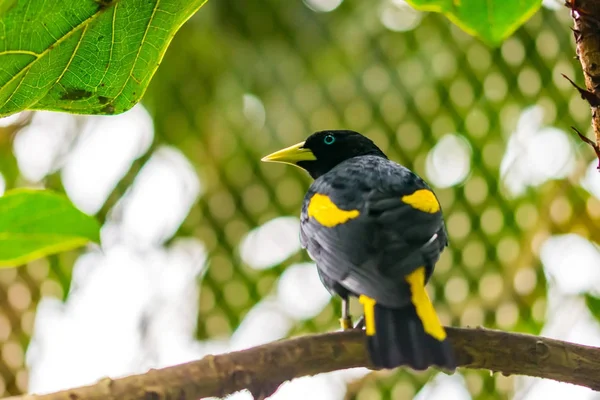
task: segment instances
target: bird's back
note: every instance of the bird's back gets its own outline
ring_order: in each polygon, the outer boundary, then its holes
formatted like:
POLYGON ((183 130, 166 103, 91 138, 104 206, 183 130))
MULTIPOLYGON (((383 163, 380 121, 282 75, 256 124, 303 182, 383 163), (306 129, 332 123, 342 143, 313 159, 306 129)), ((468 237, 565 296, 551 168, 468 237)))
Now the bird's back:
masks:
POLYGON ((304 200, 301 217, 301 237, 302 243, 316 263, 325 282, 335 282, 351 292, 365 294, 383 304, 397 307, 405 305, 410 299, 408 287, 403 278, 418 267, 425 266, 429 277, 437 260, 447 241, 441 210, 431 190, 423 180, 406 168, 385 158, 376 156, 361 156, 346 160, 313 182, 304 200))

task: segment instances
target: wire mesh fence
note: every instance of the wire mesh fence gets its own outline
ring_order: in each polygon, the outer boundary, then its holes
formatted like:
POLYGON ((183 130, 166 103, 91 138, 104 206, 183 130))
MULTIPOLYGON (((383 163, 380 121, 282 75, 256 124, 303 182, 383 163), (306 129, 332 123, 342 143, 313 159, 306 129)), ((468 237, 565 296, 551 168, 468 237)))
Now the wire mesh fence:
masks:
MULTIPOLYGON (((301 171, 285 166, 262 165, 259 158, 271 151, 300 141, 315 130, 348 128, 368 135, 393 159, 416 171, 432 184, 442 203, 451 242, 438 264, 429 289, 443 323, 458 326, 480 326, 587 341, 577 336, 579 318, 587 318, 579 295, 596 287, 597 273, 576 265, 595 266, 595 245, 600 239, 600 181, 593 168, 593 154, 570 133, 570 125, 589 131, 589 109, 561 74, 580 78, 567 9, 544 8, 501 46, 493 50, 461 31, 439 15, 418 13, 399 0, 368 2, 327 0, 234 2, 223 0, 211 3, 185 25, 175 39, 143 102, 156 124, 154 144, 123 177, 99 214, 105 218, 159 145, 174 145, 193 165, 203 189, 176 235, 198 237, 206 250, 207 267, 199 278, 197 338, 201 343, 246 335, 245 346, 287 336, 338 329, 339 302, 320 291, 306 254, 299 249, 296 218, 309 180, 301 171), (556 322, 560 313, 571 313, 571 324, 556 322), (572 273, 582 276, 575 283, 572 273)), ((43 297, 66 298, 71 286, 72 268, 80 252, 70 252, 16 269, 0 270, 0 392, 9 395, 29 390, 25 354, 33 331, 38 302, 43 297)), ((422 373, 400 370, 359 376, 330 398, 367 399, 434 398, 436 388, 448 383, 432 381, 435 371, 422 373)), ((455 398, 533 398, 543 392, 539 382, 462 369, 455 398)), ((1 171, 10 185, 28 183, 10 172, 8 160, 1 171)), ((44 180, 49 187, 61 187, 56 172, 44 180)), ((352 312, 357 315, 361 309, 353 303, 352 312)))

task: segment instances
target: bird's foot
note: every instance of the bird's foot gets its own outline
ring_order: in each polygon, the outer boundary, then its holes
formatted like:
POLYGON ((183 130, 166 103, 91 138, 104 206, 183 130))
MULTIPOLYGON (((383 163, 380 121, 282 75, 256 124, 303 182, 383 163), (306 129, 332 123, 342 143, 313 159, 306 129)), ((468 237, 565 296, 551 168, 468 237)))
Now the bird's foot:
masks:
POLYGON ((349 316, 347 317, 343 317, 339 319, 342 330, 348 330, 352 329, 353 324, 352 320, 349 316))

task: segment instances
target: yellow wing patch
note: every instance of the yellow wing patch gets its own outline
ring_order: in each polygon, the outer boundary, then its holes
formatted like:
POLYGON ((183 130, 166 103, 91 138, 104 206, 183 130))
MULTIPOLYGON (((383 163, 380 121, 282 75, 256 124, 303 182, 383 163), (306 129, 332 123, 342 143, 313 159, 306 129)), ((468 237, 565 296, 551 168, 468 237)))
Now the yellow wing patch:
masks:
POLYGON ((363 305, 364 311, 365 331, 367 336, 374 336, 376 331, 375 326, 375 315, 374 308, 377 301, 373 299, 364 295, 360 295, 359 302, 363 305))
POLYGON ((346 222, 351 219, 357 218, 361 213, 357 210, 342 210, 335 205, 328 196, 317 193, 310 200, 307 211, 309 217, 313 218, 322 225, 326 227, 333 227, 346 222))
POLYGON ((440 210, 440 206, 434 194, 430 190, 424 189, 420 189, 411 194, 403 196, 401 200, 405 203, 416 209, 424 212, 433 214, 440 210))
POLYGON ((425 332, 441 342, 446 338, 446 333, 438 317, 425 289, 425 267, 419 267, 405 278, 410 286, 411 292, 411 301, 415 307, 417 314, 423 325, 425 332))

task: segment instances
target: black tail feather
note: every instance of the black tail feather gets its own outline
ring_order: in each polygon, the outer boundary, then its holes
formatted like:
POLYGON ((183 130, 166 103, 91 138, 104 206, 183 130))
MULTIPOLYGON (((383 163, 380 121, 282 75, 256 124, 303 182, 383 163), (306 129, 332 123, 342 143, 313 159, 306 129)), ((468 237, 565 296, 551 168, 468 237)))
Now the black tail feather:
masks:
POLYGON ((395 368, 402 365, 406 365, 416 370, 424 370, 431 366, 435 366, 453 371, 456 367, 453 351, 447 338, 441 341, 425 332, 423 325, 412 304, 400 309, 393 309, 375 304, 375 335, 367 336, 368 344, 368 350, 373 364, 379 368, 395 368))

